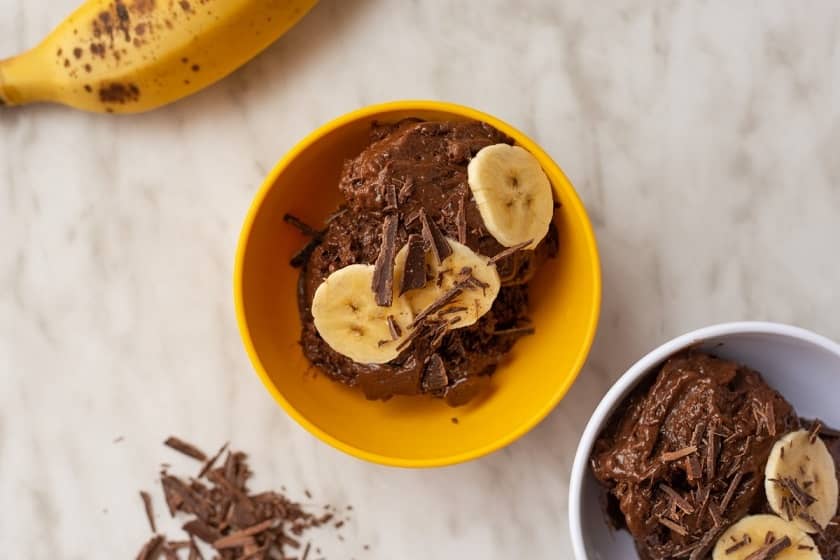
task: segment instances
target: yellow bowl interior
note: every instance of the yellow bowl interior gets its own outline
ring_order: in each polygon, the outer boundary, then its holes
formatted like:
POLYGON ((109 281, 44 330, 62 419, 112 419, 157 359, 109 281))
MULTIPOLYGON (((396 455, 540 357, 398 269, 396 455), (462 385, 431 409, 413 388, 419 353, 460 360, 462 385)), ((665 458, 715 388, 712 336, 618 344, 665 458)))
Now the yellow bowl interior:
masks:
POLYGON ((309 431, 328 444, 360 458, 389 465, 413 467, 439 466, 473 459, 507 445, 537 424, 565 395, 586 359, 597 326, 601 292, 600 269, 595 240, 584 208, 563 172, 539 147, 521 133, 493 117, 468 108, 442 102, 406 101, 364 108, 326 124, 299 143, 269 174, 253 203, 241 232, 235 271, 235 295, 240 332, 255 369, 277 402, 309 431), (307 363, 299 345, 300 326, 296 298, 297 271, 288 262, 307 240, 282 219, 287 211, 318 227, 341 201, 337 186, 343 161, 358 154, 367 145, 372 122, 393 122, 407 117, 441 120, 481 119, 514 138, 517 143, 532 152, 542 164, 562 205, 555 220, 559 231, 560 255, 539 270, 530 290, 531 314, 537 333, 521 339, 492 378, 489 391, 466 406, 454 409, 436 399, 421 397, 397 397, 385 402, 367 401, 361 393, 329 379, 307 363))

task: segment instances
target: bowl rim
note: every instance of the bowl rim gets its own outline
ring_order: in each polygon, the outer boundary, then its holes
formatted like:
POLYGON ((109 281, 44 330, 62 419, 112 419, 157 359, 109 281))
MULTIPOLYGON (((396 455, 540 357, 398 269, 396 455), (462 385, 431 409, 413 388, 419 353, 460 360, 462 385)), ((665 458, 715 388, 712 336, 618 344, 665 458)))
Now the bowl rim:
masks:
POLYGON ((697 329, 678 336, 653 349, 646 354, 621 375, 602 398, 586 425, 576 450, 570 478, 568 508, 569 526, 574 557, 578 560, 589 560, 583 539, 583 529, 581 521, 583 481, 588 471, 590 454, 596 438, 615 407, 637 384, 654 367, 670 356, 679 351, 710 338, 743 334, 773 334, 807 342, 824 349, 840 357, 840 344, 824 336, 803 328, 782 323, 758 321, 741 321, 715 324, 697 329))
POLYGON ((236 318, 241 338, 251 363, 262 383, 277 403, 299 424, 318 439, 337 449, 357 458, 382 465, 409 468, 423 468, 447 466, 479 458, 507 446, 535 427, 553 410, 568 391, 578 376, 591 350, 599 321, 602 296, 602 284, 600 258, 591 221, 574 187, 563 171, 540 146, 526 135, 507 123, 490 115, 466 106, 437 100, 398 100, 359 108, 331 120, 312 131, 296 144, 282 157, 265 178, 254 197, 243 222, 236 248, 233 284, 236 318), (399 458, 365 450, 334 437, 311 422, 292 405, 272 382, 257 353, 245 315, 243 287, 243 275, 245 255, 255 220, 268 194, 274 186, 278 177, 300 154, 325 136, 350 123, 378 115, 408 111, 425 111, 450 113, 461 117, 485 122, 514 138, 516 142, 532 152, 544 167, 550 167, 553 174, 560 178, 558 187, 568 199, 563 202, 583 223, 583 238, 591 263, 594 286, 594 301, 587 320, 585 338, 574 359, 567 378, 533 415, 514 430, 486 445, 448 456, 431 458, 399 458))

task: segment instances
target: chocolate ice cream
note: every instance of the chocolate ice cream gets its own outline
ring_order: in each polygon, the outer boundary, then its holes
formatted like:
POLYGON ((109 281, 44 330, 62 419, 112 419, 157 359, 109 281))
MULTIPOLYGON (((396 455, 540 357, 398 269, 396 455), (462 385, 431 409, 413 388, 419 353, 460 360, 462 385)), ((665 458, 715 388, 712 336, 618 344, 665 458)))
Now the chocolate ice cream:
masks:
POLYGON ((345 200, 313 242, 310 252, 299 259, 303 267, 300 279, 299 303, 302 326, 301 344, 307 358, 330 377, 347 385, 360 387, 369 399, 387 399, 394 395, 428 394, 445 399, 452 406, 462 405, 475 396, 520 335, 529 333, 527 284, 541 262, 557 252, 557 238, 554 226, 534 250, 512 250, 499 244, 486 229, 467 182, 467 164, 482 147, 502 143, 512 144, 512 139, 484 122, 434 122, 409 119, 392 125, 374 125, 370 144, 361 154, 345 163, 339 186, 345 200), (315 292, 330 274, 351 264, 374 264, 386 244, 400 248, 410 240, 429 239, 430 230, 457 241, 488 258, 504 253, 496 264, 502 284, 492 308, 473 325, 444 332, 421 328, 398 357, 384 364, 360 364, 332 349, 315 328, 311 308, 315 292), (387 221, 394 229, 382 227, 387 221))

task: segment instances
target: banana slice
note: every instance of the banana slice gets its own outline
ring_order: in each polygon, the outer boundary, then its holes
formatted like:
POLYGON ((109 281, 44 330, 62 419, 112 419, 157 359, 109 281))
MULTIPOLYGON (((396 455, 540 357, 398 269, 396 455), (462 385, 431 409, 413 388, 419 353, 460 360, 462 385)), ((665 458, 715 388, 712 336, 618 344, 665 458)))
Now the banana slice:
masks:
POLYGON ((312 304, 312 313, 316 329, 331 348, 359 363, 385 363, 399 356, 398 346, 408 335, 413 316, 406 298, 394 297, 391 306, 378 306, 371 289, 374 265, 355 264, 340 269, 329 275, 316 290, 312 304))
POLYGON ((832 457, 822 440, 812 436, 808 431, 800 430, 787 434, 776 442, 770 453, 765 469, 765 491, 768 502, 774 512, 784 519, 792 521, 803 530, 810 533, 820 532, 814 522, 824 529, 835 515, 838 507, 838 482, 835 472, 835 465, 832 457))
MULTIPOLYGON (((500 280, 496 267, 489 258, 476 253, 466 246, 452 239, 446 238, 453 252, 438 265, 431 252, 426 252, 425 257, 426 275, 427 281, 423 287, 409 290, 403 295, 407 300, 413 313, 418 316, 428 309, 457 286, 461 286, 461 291, 440 308, 429 315, 449 322, 449 328, 454 329, 472 325, 491 308, 500 288, 500 280)), ((406 244, 396 255, 395 264, 394 285, 401 286, 406 267, 409 244, 406 244)))
POLYGON ((496 144, 481 149, 468 165, 468 182, 485 226, 490 233, 502 245, 509 247, 531 241, 527 248, 533 249, 547 234, 554 212, 552 191, 550 183, 539 163, 533 155, 521 147, 504 144, 496 144))
POLYGON ((775 560, 821 560, 821 556, 813 540, 794 524, 774 515, 761 514, 745 517, 730 527, 717 541, 712 556, 712 560, 743 560, 764 547, 774 547, 778 550, 777 554, 770 556, 775 560), (784 540, 789 538, 789 544, 784 540))

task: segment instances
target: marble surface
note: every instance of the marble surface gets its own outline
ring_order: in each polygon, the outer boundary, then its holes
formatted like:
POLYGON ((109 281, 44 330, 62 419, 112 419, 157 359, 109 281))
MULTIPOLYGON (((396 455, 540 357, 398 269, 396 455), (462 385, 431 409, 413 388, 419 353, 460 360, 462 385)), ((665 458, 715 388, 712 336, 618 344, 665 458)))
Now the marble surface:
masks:
MULTIPOLYGON (((686 330, 725 320, 764 319, 795 323, 839 340, 840 221, 840 10, 834 0, 799 3, 787 1, 484 1, 323 0, 289 35, 231 78, 185 101, 143 116, 112 118, 45 106, 0 111, 0 541, 5 559, 132 558, 148 533, 136 490, 154 489, 161 524, 165 522, 155 478, 160 461, 186 466, 159 443, 174 432, 210 450, 228 439, 253 455, 257 489, 286 485, 293 496, 355 507, 354 521, 342 529, 343 542, 326 533, 320 543, 329 559, 568 558, 567 481, 576 443, 589 414, 612 381, 647 350, 686 330), (231 273, 238 226, 261 179, 280 156, 313 127, 360 105, 400 98, 437 98, 468 104, 502 117, 534 137, 565 168, 591 212, 603 257, 604 299, 601 327, 589 361, 570 394, 544 423, 517 443, 480 461, 440 470, 410 471, 373 466, 343 455, 309 436, 277 407, 255 377, 240 345, 233 315, 231 273)), ((74 7, 76 0, 0 0, 0 57, 34 44, 74 7)))

